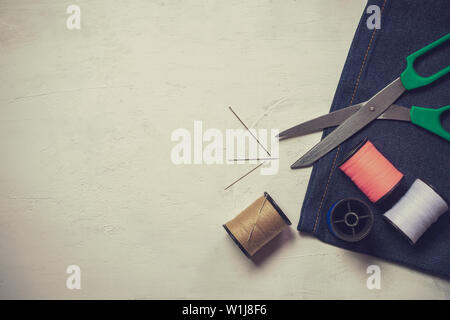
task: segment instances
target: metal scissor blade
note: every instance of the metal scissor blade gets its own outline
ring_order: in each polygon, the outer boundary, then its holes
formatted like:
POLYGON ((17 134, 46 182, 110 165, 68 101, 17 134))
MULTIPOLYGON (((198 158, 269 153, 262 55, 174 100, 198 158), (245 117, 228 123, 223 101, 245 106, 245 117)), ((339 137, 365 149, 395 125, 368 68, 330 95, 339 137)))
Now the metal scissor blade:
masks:
POLYGON ((382 114, 378 117, 378 119, 383 120, 392 120, 407 121, 411 121, 410 109, 405 107, 393 104, 382 114))
POLYGON ((359 104, 344 108, 302 123, 286 130, 282 131, 278 136, 280 141, 282 140, 294 137, 301 136, 311 133, 319 131, 329 127, 337 126, 344 122, 348 118, 361 108, 365 102, 359 104))
MULTIPOLYGON (((349 117, 359 110, 366 102, 356 104, 327 114, 302 123, 281 132, 278 136, 279 140, 283 140, 308 134, 320 131, 326 128, 337 126, 341 124, 349 117)), ((388 120, 411 121, 410 116, 410 109, 405 107, 393 104, 382 114, 377 118, 381 120, 388 120)))
MULTIPOLYGON (((326 128, 337 126, 341 124, 349 117, 358 111, 366 102, 364 102, 359 104, 350 106, 313 119, 295 126, 286 130, 285 130, 278 135, 279 140, 283 140, 308 134, 320 131, 326 128)), ((392 104, 386 111, 377 118, 381 120, 388 120, 411 121, 410 116, 410 109, 399 105, 392 104)))
POLYGON ((309 166, 342 143, 371 122, 376 119, 389 108, 391 104, 401 96, 406 90, 399 77, 374 96, 358 111, 352 115, 339 126, 292 165, 291 168, 295 169, 309 166))

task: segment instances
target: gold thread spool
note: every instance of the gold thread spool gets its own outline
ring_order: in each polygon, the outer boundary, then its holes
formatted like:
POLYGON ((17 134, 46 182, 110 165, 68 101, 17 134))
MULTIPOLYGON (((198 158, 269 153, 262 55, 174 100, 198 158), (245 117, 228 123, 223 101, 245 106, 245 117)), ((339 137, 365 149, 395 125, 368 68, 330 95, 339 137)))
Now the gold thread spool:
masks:
POLYGON ((230 236, 242 251, 249 257, 253 256, 257 251, 274 238, 287 226, 292 224, 288 218, 270 196, 266 191, 263 196, 260 197, 233 219, 223 225, 223 226, 230 236))

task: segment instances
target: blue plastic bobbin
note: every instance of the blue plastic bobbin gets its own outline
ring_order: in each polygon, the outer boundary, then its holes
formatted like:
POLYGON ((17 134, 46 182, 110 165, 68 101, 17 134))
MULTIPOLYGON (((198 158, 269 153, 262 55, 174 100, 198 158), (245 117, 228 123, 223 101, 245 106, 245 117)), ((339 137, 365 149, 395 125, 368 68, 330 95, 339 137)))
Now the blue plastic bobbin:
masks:
POLYGON ((354 198, 346 198, 348 199, 343 199, 333 204, 327 212, 327 222, 330 232, 339 239, 349 242, 356 242, 361 240, 367 236, 371 230, 374 222, 374 216, 369 206, 361 200, 354 198))

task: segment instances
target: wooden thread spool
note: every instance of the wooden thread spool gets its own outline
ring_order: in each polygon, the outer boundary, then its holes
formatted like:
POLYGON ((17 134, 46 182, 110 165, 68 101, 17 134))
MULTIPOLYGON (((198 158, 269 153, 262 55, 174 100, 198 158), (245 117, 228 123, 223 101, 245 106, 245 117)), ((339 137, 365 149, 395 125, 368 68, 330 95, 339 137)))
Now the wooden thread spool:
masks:
POLYGON ((274 238, 288 225, 292 223, 266 191, 264 195, 259 198, 237 216, 225 224, 223 226, 230 236, 242 251, 249 257, 253 256, 257 251, 274 238))

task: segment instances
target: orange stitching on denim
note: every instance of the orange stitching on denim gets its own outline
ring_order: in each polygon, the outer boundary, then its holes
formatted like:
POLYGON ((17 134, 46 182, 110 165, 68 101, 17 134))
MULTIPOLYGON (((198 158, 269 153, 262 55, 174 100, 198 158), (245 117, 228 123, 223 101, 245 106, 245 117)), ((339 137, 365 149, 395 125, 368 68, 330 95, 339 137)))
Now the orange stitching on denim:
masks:
MULTIPOLYGON (((335 165, 341 148, 340 144, 337 149, 335 158, 334 158, 328 179, 318 210, 316 214, 316 217, 313 229, 313 233, 315 233, 317 228, 318 221, 322 208, 327 191, 333 174, 335 170, 335 165)), ((352 105, 354 99, 359 85, 360 78, 368 56, 369 51, 375 35, 377 29, 374 29, 363 59, 359 73, 357 77, 356 81, 351 100, 349 105, 352 105)), ((383 13, 387 0, 385 0, 381 9, 381 14, 383 13)))
MULTIPOLYGON (((352 105, 354 99, 356 95, 357 89, 359 86, 359 84, 360 78, 362 74, 363 68, 367 59, 369 51, 375 35, 377 29, 375 28, 373 32, 364 56, 363 60, 355 85, 351 100, 349 105, 352 105)), ((382 6, 380 15, 381 14, 382 14, 384 10, 387 0, 384 0, 383 6, 382 6)))
POLYGON ((338 148, 335 158, 334 158, 332 166, 333 170, 330 171, 330 175, 329 175, 326 187, 323 195, 321 201, 318 211, 316 215, 315 224, 314 223, 313 233, 315 233, 318 221, 324 200, 329 184, 331 180, 332 174, 333 176, 335 164, 339 154, 340 148, 338 148))

